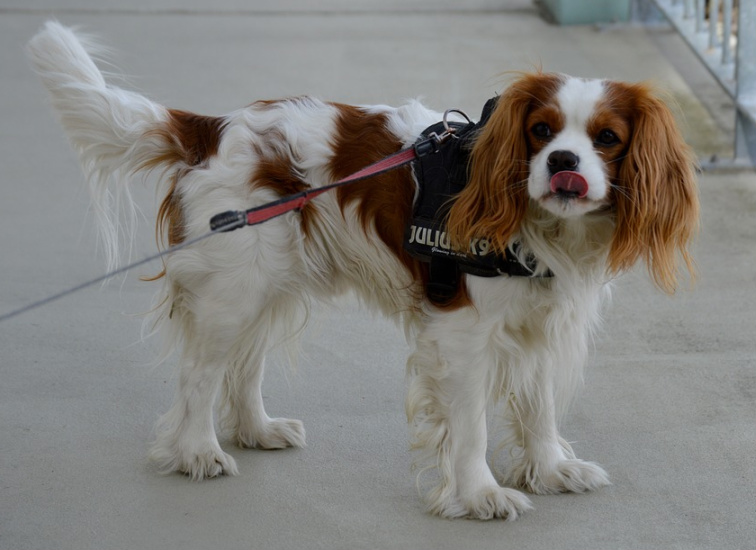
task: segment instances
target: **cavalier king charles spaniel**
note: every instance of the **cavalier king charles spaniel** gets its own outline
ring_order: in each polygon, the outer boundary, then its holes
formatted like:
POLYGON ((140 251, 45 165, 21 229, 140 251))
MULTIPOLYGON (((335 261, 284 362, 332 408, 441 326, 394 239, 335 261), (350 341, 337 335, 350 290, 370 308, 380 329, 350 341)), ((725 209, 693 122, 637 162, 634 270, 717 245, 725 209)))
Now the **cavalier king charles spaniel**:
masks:
MULTIPOLYGON (((412 216, 419 183, 407 166, 323 195, 305 207, 256 226, 215 236, 166 255, 156 316, 167 327, 169 345, 180 350, 178 386, 172 407, 159 421, 151 456, 162 471, 183 473, 196 480, 238 473, 234 459, 219 446, 214 410, 240 447, 266 449, 305 446, 305 433, 301 421, 267 416, 261 391, 266 351, 302 331, 312 301, 353 291, 365 304, 403 323, 413 349, 407 364, 406 410, 418 467, 436 472, 421 491, 432 513, 447 517, 515 519, 531 507, 523 491, 542 494, 591 491, 610 483, 601 466, 577 458, 557 428, 580 384, 591 337, 600 322, 612 279, 642 259, 657 286, 672 294, 683 270, 694 273, 689 247, 699 222, 695 162, 667 107, 644 85, 537 72, 520 76, 500 96, 487 121, 472 138, 465 187, 452 199, 445 223, 449 239, 458 246, 483 237, 497 253, 513 252, 532 265, 533 276, 482 277, 463 273, 452 297, 442 302, 428 298, 429 266, 403 249, 404 232, 412 216), (497 479, 487 461, 487 412, 498 401, 508 426, 509 470, 497 479)), ((225 116, 204 116, 163 107, 138 94, 108 85, 93 61, 91 41, 52 21, 30 41, 29 53, 88 177, 108 259, 116 259, 124 211, 133 212, 127 187, 133 173, 161 169, 157 234, 170 247, 206 234, 210 218, 219 212, 257 206, 300 191, 327 185, 409 145, 443 116, 414 101, 400 107, 344 105, 307 97, 257 102, 225 116)))

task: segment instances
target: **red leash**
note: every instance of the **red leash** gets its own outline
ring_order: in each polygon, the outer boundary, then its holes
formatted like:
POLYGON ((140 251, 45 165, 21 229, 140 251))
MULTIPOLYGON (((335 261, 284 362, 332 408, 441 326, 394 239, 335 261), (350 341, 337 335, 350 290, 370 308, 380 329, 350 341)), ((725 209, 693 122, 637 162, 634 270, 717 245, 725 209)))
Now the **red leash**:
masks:
POLYGON ((243 227, 262 223, 291 211, 300 210, 313 199, 325 192, 385 173, 405 165, 425 155, 436 152, 442 143, 453 136, 453 129, 448 129, 440 135, 434 133, 427 139, 421 141, 410 147, 403 149, 336 182, 319 188, 309 189, 245 211, 228 211, 213 216, 210 222, 212 232, 227 232, 243 227))

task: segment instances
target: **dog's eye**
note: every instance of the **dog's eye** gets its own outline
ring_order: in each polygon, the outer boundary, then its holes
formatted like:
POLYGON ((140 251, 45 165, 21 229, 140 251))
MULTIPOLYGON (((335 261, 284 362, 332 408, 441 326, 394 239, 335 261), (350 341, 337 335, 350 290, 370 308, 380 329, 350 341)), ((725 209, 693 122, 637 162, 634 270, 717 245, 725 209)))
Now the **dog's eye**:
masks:
POLYGON ((612 146, 620 143, 620 139, 612 130, 608 129, 602 129, 598 134, 596 138, 596 144, 602 146, 612 146))
POLYGON ((546 139, 550 138, 552 134, 551 129, 548 124, 544 123, 543 121, 532 126, 531 131, 534 136, 540 139, 546 139))

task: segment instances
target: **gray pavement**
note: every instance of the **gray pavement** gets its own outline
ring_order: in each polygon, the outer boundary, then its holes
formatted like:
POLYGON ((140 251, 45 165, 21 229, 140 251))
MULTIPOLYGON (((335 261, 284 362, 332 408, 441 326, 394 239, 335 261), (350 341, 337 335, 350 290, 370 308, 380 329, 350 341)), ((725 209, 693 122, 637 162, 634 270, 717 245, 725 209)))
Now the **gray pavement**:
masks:
MULTIPOLYGON (((240 476, 193 484, 179 475, 159 476, 145 459, 154 420, 167 409, 173 388, 171 363, 152 367, 158 339, 141 340, 141 313, 148 309, 157 286, 137 280, 160 270, 158 265, 141 268, 103 288, 90 289, 0 325, 0 549, 218 549, 357 548, 743 549, 756 547, 756 245, 756 174, 719 172, 700 176, 704 223, 696 250, 701 275, 695 290, 669 298, 654 290, 641 268, 617 281, 614 303, 587 371, 586 386, 562 429, 580 456, 603 464, 614 484, 593 494, 534 497, 535 510, 515 523, 440 520, 425 513, 414 488, 403 408, 405 345, 401 330, 346 301, 338 307, 320 310, 302 343, 303 357, 295 370, 280 361, 271 366, 264 389, 269 412, 305 420, 308 448, 273 452, 243 451, 225 443, 240 467, 240 476)), ((542 22, 528 0, 470 2, 462 12, 457 1, 392 0, 376 10, 369 2, 326 1, 315 10, 304 0, 263 5, 239 0, 142 0, 128 3, 96 0, 0 0, 0 313, 101 273, 80 170, 23 55, 24 44, 49 16, 96 32, 113 48, 115 65, 130 76, 131 86, 172 107, 217 115, 259 99, 306 93, 353 103, 394 103, 420 95, 434 108, 458 107, 477 114, 483 102, 502 86, 502 72, 536 67, 583 76, 655 81, 668 90, 686 116, 686 135, 703 157, 727 152, 729 145, 721 127, 728 108, 671 32, 628 26, 558 28, 542 22)), ((155 251, 151 221, 143 223, 135 255, 140 258, 155 251)), ((155 194, 148 185, 136 188, 147 220, 152 220, 155 194)))

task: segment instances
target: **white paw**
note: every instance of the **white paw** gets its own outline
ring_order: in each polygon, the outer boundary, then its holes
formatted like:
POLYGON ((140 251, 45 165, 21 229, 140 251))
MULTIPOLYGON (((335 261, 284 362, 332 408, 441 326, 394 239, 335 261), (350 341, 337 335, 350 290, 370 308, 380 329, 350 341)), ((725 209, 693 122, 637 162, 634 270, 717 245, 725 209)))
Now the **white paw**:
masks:
POLYGON ((497 486, 480 491, 474 498, 464 503, 467 510, 467 516, 475 519, 486 520, 494 518, 499 518, 511 521, 515 520, 525 512, 533 508, 530 501, 522 492, 512 489, 497 486))
POLYGON ((435 514, 449 518, 467 517, 472 519, 487 520, 496 518, 513 521, 519 518, 523 513, 532 509, 530 501, 526 495, 516 489, 504 488, 496 485, 482 488, 469 497, 463 498, 459 497, 450 501, 431 502, 430 511, 435 514))
POLYGON ((554 468, 547 468, 531 462, 525 461, 514 469, 510 475, 509 480, 512 485, 535 494, 553 494, 565 492, 581 493, 587 491, 591 491, 611 484, 607 473, 597 464, 577 459, 568 459, 558 462, 554 468))
POLYGON ((175 449, 157 442, 151 451, 150 458, 155 462, 162 473, 178 472, 188 475, 194 482, 223 475, 238 475, 238 470, 235 460, 221 449, 217 444, 210 444, 198 446, 191 445, 195 448, 178 451, 178 444, 175 449))
POLYGON ((289 447, 306 447, 305 430, 302 422, 294 419, 278 418, 274 418, 268 420, 261 429, 251 430, 253 429, 239 430, 237 436, 238 445, 243 448, 276 449, 281 449, 289 447))

